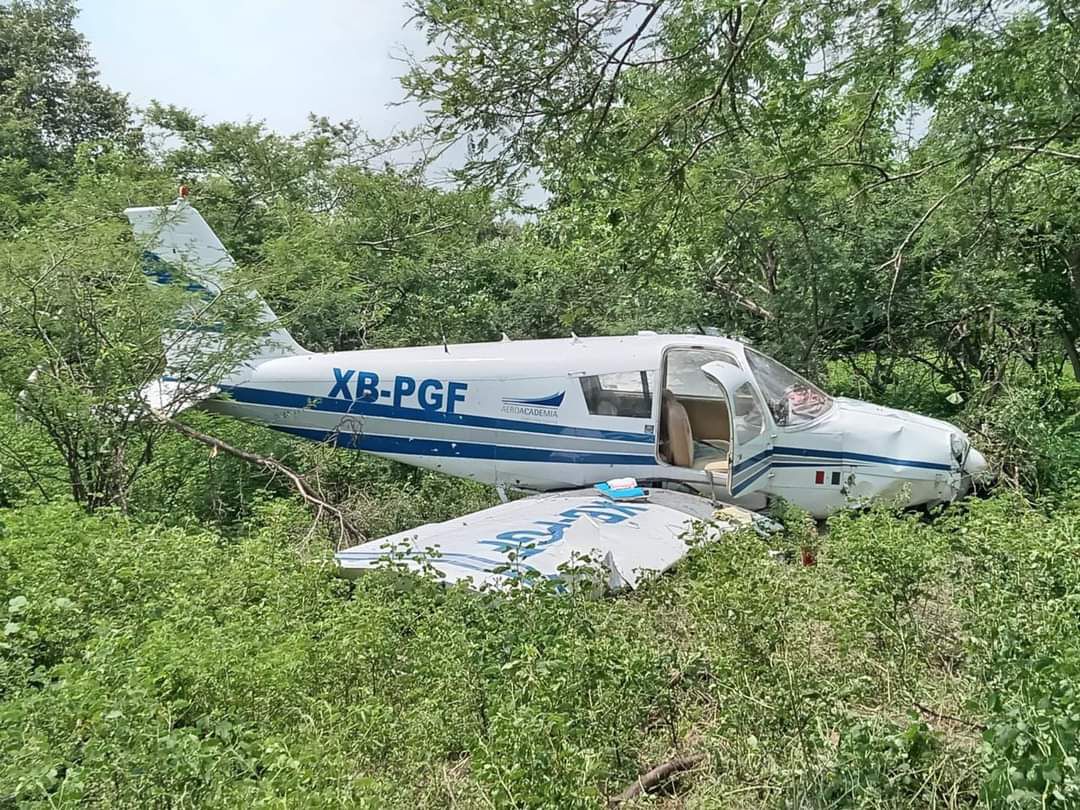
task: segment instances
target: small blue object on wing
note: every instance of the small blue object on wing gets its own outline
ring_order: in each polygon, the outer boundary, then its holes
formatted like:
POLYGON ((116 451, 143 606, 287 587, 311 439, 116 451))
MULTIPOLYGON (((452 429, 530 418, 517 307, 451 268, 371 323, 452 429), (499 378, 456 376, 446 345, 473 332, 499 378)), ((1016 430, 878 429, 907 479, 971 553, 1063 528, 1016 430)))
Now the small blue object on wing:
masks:
POLYGON ((604 496, 613 500, 630 501, 642 501, 647 499, 647 491, 637 485, 636 479, 630 478, 621 478, 595 484, 594 489, 604 496))

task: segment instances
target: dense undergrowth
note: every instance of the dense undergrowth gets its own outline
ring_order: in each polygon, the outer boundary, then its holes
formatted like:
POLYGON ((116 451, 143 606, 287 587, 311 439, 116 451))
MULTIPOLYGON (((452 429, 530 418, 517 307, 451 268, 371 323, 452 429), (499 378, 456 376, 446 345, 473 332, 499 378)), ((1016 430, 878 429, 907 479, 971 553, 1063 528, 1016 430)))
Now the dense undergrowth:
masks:
POLYGON ((835 517, 821 536, 796 518, 782 544, 818 546, 817 566, 776 563, 759 537, 748 533, 698 548, 678 570, 634 594, 596 602, 535 591, 509 598, 481 595, 387 572, 347 582, 335 576, 323 543, 297 543, 309 530, 308 515, 287 498, 256 502, 244 527, 228 534, 216 529, 154 525, 106 512, 91 516, 63 503, 0 511, 0 610, 7 610, 0 659, 0 800, 13 806, 75 805, 473 807, 596 807, 645 768, 680 752, 706 753, 706 761, 672 788, 677 797, 645 799, 693 807, 968 807, 983 803, 1070 807, 1080 801, 1075 753, 1080 717, 1073 675, 1080 660, 1080 509, 1064 506, 1048 514, 1013 493, 956 506, 933 521, 879 510, 835 517))
MULTIPOLYGON (((130 494, 126 509, 87 513, 67 500, 65 480, 40 474, 58 465, 33 427, 1 408, 5 436, 31 450, 41 469, 0 468, 0 620, 0 806, 146 806, 599 807, 648 767, 680 754, 705 754, 703 763, 642 805, 701 807, 1071 807, 1080 805, 1080 703, 1074 677, 1080 662, 1080 505, 1074 500, 1070 386, 1002 397, 973 420, 925 387, 903 380, 889 395, 897 403, 967 420, 996 451, 1007 480, 1035 481, 1046 494, 1037 500, 1009 487, 933 514, 897 514, 887 508, 838 515, 820 530, 794 509, 782 513, 789 532, 767 544, 751 533, 698 547, 679 568, 632 594, 597 601, 535 590, 508 597, 474 593, 387 571, 348 582, 334 575, 330 538, 281 483, 176 436, 165 436, 130 494), (775 561, 768 550, 808 546, 818 553, 814 567, 775 561)), ((188 420, 236 444, 272 454, 310 471, 327 493, 351 504, 364 530, 374 536, 481 508, 494 500, 486 488, 359 455, 308 445, 229 420, 194 413, 188 420)))

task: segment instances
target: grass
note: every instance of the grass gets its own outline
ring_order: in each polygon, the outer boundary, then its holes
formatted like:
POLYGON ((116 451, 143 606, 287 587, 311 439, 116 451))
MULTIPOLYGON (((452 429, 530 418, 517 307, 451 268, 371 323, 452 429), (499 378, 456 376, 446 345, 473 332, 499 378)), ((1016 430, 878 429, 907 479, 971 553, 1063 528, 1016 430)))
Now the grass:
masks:
POLYGON ((0 610, 8 610, 0 657, 0 800, 12 806, 145 806, 600 807, 639 773, 679 753, 704 753, 707 759, 669 788, 673 795, 639 799, 644 807, 871 807, 1072 806, 1077 788, 1071 691, 1064 685, 1077 651, 1080 561, 1076 553, 1080 512, 1042 513, 1012 495, 955 508, 932 523, 883 511, 836 517, 823 538, 797 519, 784 543, 820 547, 815 567, 776 563, 753 533, 697 548, 679 569, 632 594, 592 602, 538 590, 508 598, 453 589, 390 573, 367 575, 352 585, 336 577, 325 556, 292 543, 306 528, 303 513, 282 499, 258 508, 247 532, 233 537, 209 530, 153 527, 114 515, 86 516, 67 506, 25 507, 0 513, 0 610))

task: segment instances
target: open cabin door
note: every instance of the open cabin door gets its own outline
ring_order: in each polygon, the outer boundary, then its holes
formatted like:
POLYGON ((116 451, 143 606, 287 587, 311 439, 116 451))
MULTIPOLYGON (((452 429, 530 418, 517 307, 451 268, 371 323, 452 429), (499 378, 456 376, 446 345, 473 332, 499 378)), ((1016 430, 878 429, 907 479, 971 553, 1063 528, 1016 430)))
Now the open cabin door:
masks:
POLYGON ((731 435, 728 458, 729 467, 726 478, 729 495, 733 497, 743 496, 760 488, 767 482, 772 459, 772 445, 766 417, 756 389, 747 372, 740 367, 721 361, 713 361, 702 366, 701 371, 723 388, 727 398, 731 422, 731 435))

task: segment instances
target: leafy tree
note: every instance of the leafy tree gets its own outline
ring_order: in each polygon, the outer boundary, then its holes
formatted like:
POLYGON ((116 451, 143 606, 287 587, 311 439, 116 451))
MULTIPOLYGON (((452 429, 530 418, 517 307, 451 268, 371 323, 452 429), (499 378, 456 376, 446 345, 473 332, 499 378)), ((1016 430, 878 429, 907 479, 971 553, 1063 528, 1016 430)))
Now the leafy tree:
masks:
MULTIPOLYGON (((255 335, 251 301, 240 291, 226 291, 207 306, 191 307, 192 296, 178 285, 150 289, 146 276, 150 271, 131 237, 128 223, 119 213, 127 201, 161 193, 162 184, 152 181, 139 184, 117 183, 114 175, 104 183, 91 175, 82 180, 73 195, 55 200, 35 224, 23 226, 0 249, 0 385, 7 400, 42 431, 65 466, 72 496, 91 510, 106 505, 124 505, 133 482, 150 459, 163 425, 147 417, 138 392, 163 374, 166 335, 183 332, 188 340, 206 333, 220 350, 206 354, 195 349, 189 375, 200 384, 213 383, 250 350, 255 335), (199 331, 208 321, 226 326, 222 334, 199 331)), ((27 471, 33 468, 33 459, 20 454, 18 460, 27 471)), ((19 453, 17 444, 7 446, 8 453, 19 453)), ((175 267, 180 278, 185 268, 175 267)))
POLYGON ((70 160, 80 144, 95 141, 125 142, 129 126, 129 112, 125 97, 98 83, 95 63, 85 39, 74 27, 77 8, 72 0, 12 0, 0 6, 0 153, 5 159, 22 161, 29 170, 55 165, 58 160, 70 160))
POLYGON ((1036 191, 1031 174, 1046 166, 1055 194, 1072 184, 1055 173, 1071 169, 1080 110, 1075 94, 1077 45, 1072 5, 1053 2, 1001 7, 976 3, 701 3, 671 0, 644 3, 496 2, 480 5, 452 0, 414 2, 414 10, 435 51, 404 80, 410 94, 431 109, 431 137, 467 141, 472 149, 462 178, 475 183, 516 182, 534 168, 553 197, 540 225, 560 244, 590 245, 603 259, 562 306, 577 309, 605 285, 642 292, 614 302, 604 329, 633 320, 642 297, 656 301, 650 326, 716 325, 764 341, 805 367, 843 356, 862 374, 868 351, 877 357, 868 381, 881 391, 899 358, 927 361, 956 389, 994 392, 1012 367, 1046 353, 1048 334, 1075 354, 1074 296, 1068 282, 1068 251, 1050 258, 1031 218, 1046 198, 1046 186, 1036 191), (1035 277, 1025 269, 1037 262, 1048 269, 1035 277))

